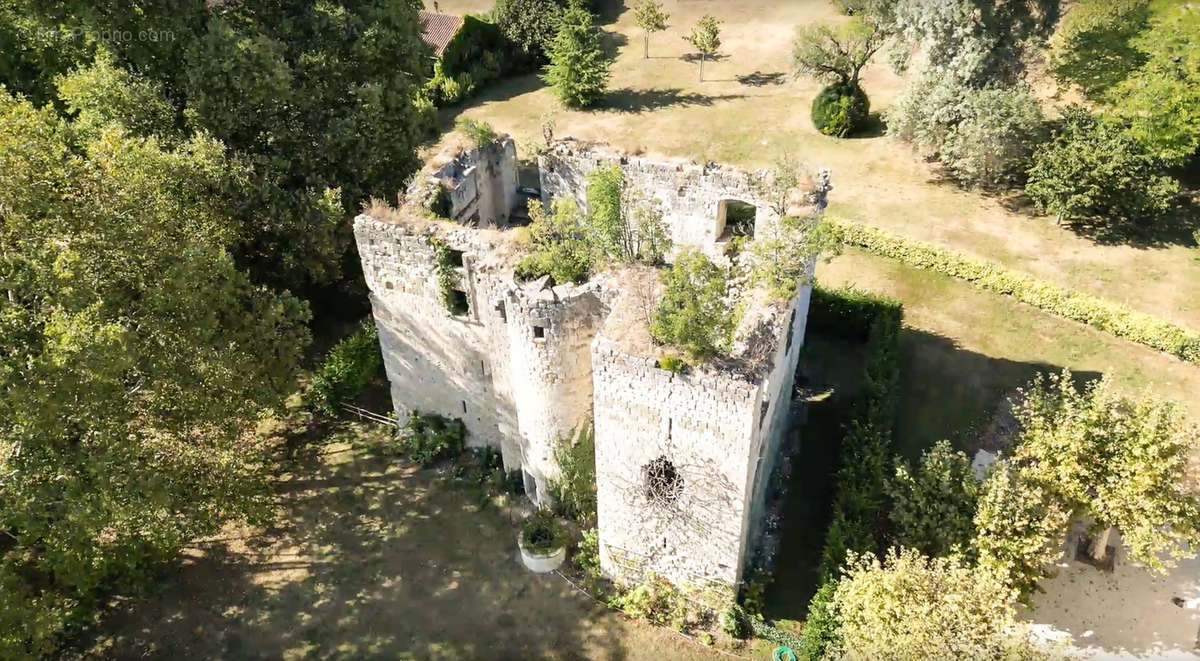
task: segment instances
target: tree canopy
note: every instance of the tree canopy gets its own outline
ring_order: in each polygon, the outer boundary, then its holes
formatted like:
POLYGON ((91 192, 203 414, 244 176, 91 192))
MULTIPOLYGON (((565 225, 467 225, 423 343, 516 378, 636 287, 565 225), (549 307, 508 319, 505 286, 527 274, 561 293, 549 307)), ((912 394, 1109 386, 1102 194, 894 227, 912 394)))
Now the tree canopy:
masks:
MULTIPOLYGON (((174 556, 188 539, 215 531, 225 521, 259 512, 265 452, 249 432, 261 409, 276 405, 290 384, 307 339, 307 308, 301 301, 254 284, 229 256, 243 229, 215 192, 236 185, 250 173, 210 137, 200 134, 174 145, 129 134, 121 124, 87 121, 79 131, 52 112, 0 94, 0 205, 6 216, 0 230, 0 490, 0 580, 6 596, 0 603, 0 627, 0 656, 13 659, 48 651, 64 626, 94 606, 100 588, 136 588, 160 561, 174 556)), ((135 96, 149 88, 135 84, 135 96)))
POLYGON ((609 80, 611 62, 603 51, 599 31, 594 25, 592 13, 580 7, 571 7, 564 12, 559 23, 558 31, 549 48, 549 63, 542 78, 547 84, 551 85, 556 96, 564 106, 575 108, 591 106, 601 99, 609 80))

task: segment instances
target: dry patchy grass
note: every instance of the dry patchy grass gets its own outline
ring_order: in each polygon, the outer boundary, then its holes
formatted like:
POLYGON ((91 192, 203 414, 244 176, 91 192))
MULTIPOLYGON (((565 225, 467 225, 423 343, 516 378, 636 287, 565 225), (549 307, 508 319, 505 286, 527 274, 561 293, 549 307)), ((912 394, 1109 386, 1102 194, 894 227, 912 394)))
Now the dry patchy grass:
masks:
MULTIPOLYGON (((556 134, 606 141, 629 151, 720 161, 751 167, 768 166, 783 153, 792 153, 811 165, 832 168, 835 189, 831 195, 831 213, 1002 262, 1063 285, 1100 295, 1195 328, 1200 328, 1200 305, 1196 301, 1200 262, 1194 249, 1179 244, 1149 248, 1126 245, 1103 245, 1059 227, 1049 219, 1009 210, 1004 200, 967 191, 938 180, 929 165, 914 157, 905 146, 883 136, 841 140, 822 136, 812 127, 808 109, 821 85, 807 79, 793 80, 790 74, 790 46, 796 25, 840 19, 825 0, 796 0, 784 3, 761 0, 668 0, 664 3, 671 16, 669 29, 651 38, 651 59, 642 59, 641 33, 634 25, 628 2, 605 11, 607 40, 617 54, 606 106, 589 112, 556 111, 556 134), (706 65, 704 83, 697 80, 697 64, 685 60, 690 48, 682 38, 701 14, 711 13, 723 21, 721 60, 706 65)), ((541 140, 540 117, 557 105, 536 75, 506 80, 486 90, 462 114, 488 121, 529 147, 541 140)), ((904 83, 882 63, 867 70, 864 85, 876 110, 887 107, 904 83)), ((489 2, 464 0, 453 5, 485 10, 489 2)), ((459 110, 447 111, 447 123, 459 110)))

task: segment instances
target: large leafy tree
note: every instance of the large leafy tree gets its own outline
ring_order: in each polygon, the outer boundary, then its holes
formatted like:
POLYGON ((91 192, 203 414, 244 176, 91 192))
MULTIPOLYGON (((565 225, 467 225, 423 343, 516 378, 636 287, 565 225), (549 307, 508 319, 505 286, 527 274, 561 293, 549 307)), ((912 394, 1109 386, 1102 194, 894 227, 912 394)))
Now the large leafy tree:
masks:
POLYGON ((1111 230, 1127 225, 1144 226, 1152 224, 1170 209, 1179 187, 1175 180, 1161 173, 1163 164, 1147 146, 1131 134, 1121 123, 1110 118, 1095 116, 1078 106, 1065 108, 1061 127, 1050 141, 1040 146, 1033 156, 1026 191, 1039 208, 1066 223, 1086 222, 1111 230))
POLYGON ((277 404, 290 383, 307 338, 307 308, 296 298, 255 285, 230 257, 242 227, 230 217, 219 193, 247 174, 214 139, 199 135, 169 148, 157 139, 129 135, 121 125, 85 123, 85 131, 63 122, 54 112, 4 94, 0 98, 0 433, 0 586, 0 658, 19 658, 48 652, 56 636, 75 616, 88 613, 102 590, 139 587, 161 561, 172 557, 191 537, 211 533, 227 520, 259 512, 264 478, 263 449, 248 432, 261 409, 277 404))
POLYGON ((825 24, 814 24, 800 27, 793 43, 793 66, 797 75, 806 75, 831 84, 858 86, 861 72, 887 40, 891 25, 880 13, 866 12, 836 26, 825 24))
MULTIPOLYGON (((86 69, 98 51, 114 66, 135 73, 165 91, 185 137, 201 132, 216 136, 250 166, 249 175, 228 192, 233 212, 244 226, 234 255, 259 281, 314 295, 320 287, 338 281, 344 267, 354 263, 349 231, 343 219, 369 197, 392 198, 416 165, 414 146, 423 138, 426 127, 414 105, 425 48, 421 43, 413 4, 407 0, 368 0, 206 3, 199 0, 88 0, 6 0, 6 6, 25 20, 55 28, 36 33, 42 35, 70 34, 79 56, 73 64, 86 69)), ((60 75, 65 66, 31 47, 14 55, 4 52, 0 74, 11 68, 38 99, 54 95, 43 87, 54 75, 29 76, 23 72, 40 63, 60 75)), ((99 76, 90 84, 91 106, 112 113, 132 109, 117 76, 99 76)), ((137 121, 125 121, 131 131, 142 130, 137 121)))
POLYGON ((1035 380, 1016 412, 1022 428, 1013 458, 1023 478, 1056 496, 1072 514, 1091 520, 1098 531, 1097 557, 1102 557, 1107 545, 1107 529, 1117 528, 1132 558, 1159 572, 1173 565, 1173 559, 1192 556, 1200 545, 1200 496, 1186 488, 1189 456, 1197 447, 1198 434, 1174 405, 1148 396, 1135 400, 1119 395, 1107 376, 1083 388, 1076 386, 1069 371, 1048 378, 1035 380))
POLYGON ((1051 42, 1050 55, 1051 71, 1060 82, 1078 85, 1089 99, 1101 100, 1108 89, 1123 80, 1145 62, 1145 55, 1133 45, 1132 40, 1148 26, 1149 0, 1081 0, 1065 14, 1051 42))
POLYGON ((889 659, 935 658, 948 659, 1047 659, 1047 654, 1036 647, 1015 620, 1014 593, 1001 574, 986 568, 965 565, 956 557, 927 558, 911 548, 891 552, 883 561, 870 554, 851 559, 833 597, 832 609, 838 622, 838 637, 832 642, 834 658, 889 659))
POLYGON ((556 35, 549 49, 549 62, 542 79, 553 87, 554 93, 565 106, 575 108, 591 106, 601 99, 609 80, 611 62, 603 51, 599 31, 593 23, 593 15, 585 9, 577 6, 570 8, 563 13, 556 35))

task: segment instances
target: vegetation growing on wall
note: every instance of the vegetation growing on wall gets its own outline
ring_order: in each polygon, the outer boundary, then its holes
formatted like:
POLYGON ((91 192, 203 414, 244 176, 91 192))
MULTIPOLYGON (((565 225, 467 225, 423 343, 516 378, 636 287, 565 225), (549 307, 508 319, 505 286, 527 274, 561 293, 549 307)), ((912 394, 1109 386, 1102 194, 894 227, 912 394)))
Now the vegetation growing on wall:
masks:
POLYGON ((726 280, 724 272, 699 251, 687 250, 676 256, 675 263, 663 272, 664 295, 650 322, 650 334, 656 342, 681 349, 691 361, 702 361, 714 355, 728 350, 736 319, 726 304, 726 280))
POLYGON ((461 252, 455 251, 441 239, 433 238, 431 242, 435 251, 435 262, 440 298, 445 308, 451 315, 460 316, 469 312, 468 308, 458 293, 456 286, 458 279, 457 269, 462 266, 461 259, 461 252))
POLYGON ((581 527, 588 528, 595 524, 596 516, 595 432, 593 424, 589 423, 582 429, 571 434, 569 438, 559 439, 554 448, 554 458, 560 469, 560 477, 551 484, 551 494, 556 513, 579 522, 581 527))
POLYGON ((332 348, 312 379, 310 395, 314 407, 325 415, 334 416, 339 413, 338 407, 358 395, 370 382, 381 374, 383 366, 376 326, 371 319, 364 319, 353 332, 332 348))

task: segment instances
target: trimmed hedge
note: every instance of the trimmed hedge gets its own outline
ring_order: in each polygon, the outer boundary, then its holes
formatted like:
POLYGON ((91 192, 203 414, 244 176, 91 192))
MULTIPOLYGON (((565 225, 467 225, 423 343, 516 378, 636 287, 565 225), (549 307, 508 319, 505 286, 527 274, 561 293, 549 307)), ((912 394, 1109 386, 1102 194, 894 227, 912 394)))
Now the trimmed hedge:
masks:
POLYGON ((816 127, 822 134, 837 137, 844 137, 862 130, 868 124, 870 104, 866 93, 858 85, 842 84, 834 84, 823 89, 814 99, 811 109, 811 117, 816 127))
POLYGON ((914 240, 904 238, 876 228, 827 221, 843 243, 859 247, 873 254, 895 259, 915 268, 930 270, 964 280, 982 289, 1011 296, 1022 302, 1071 320, 1083 323, 1107 333, 1169 353, 1189 362, 1200 362, 1200 334, 1154 316, 1136 311, 1124 305, 1070 290, 984 260, 914 240))
POLYGON ((834 577, 849 551, 880 553, 886 545, 885 532, 879 524, 886 519, 886 481, 892 461, 892 443, 897 415, 899 374, 899 334, 902 317, 902 306, 898 301, 848 288, 831 290, 818 285, 813 290, 809 322, 815 329, 831 333, 851 333, 860 338, 865 336, 867 357, 864 368, 861 400, 843 440, 841 465, 837 473, 832 517, 822 554, 820 573, 826 579, 834 577))

